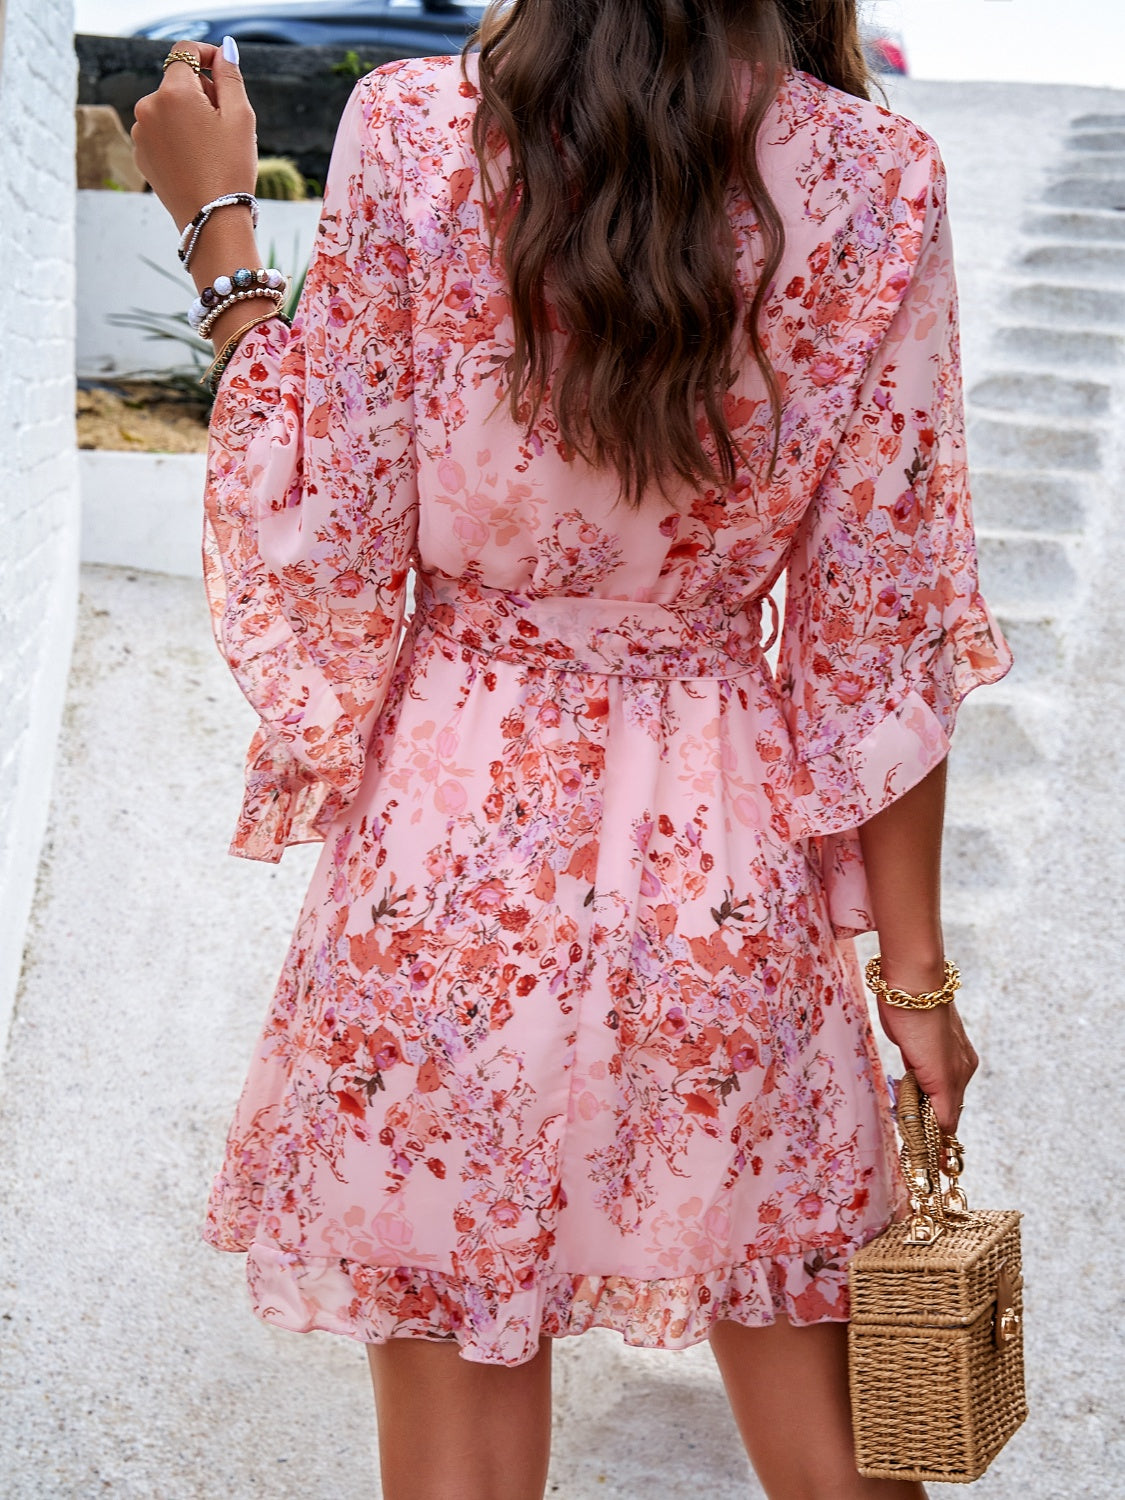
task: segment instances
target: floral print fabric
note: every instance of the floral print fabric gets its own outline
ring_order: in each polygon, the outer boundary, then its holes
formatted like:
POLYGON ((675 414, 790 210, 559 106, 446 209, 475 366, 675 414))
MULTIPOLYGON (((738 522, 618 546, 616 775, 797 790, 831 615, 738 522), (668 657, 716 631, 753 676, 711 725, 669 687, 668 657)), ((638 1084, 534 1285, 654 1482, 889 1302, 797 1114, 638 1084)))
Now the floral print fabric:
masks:
MULTIPOLYGON (((766 304, 762 333, 785 394, 781 449, 771 484, 761 484, 772 441, 767 396, 751 359, 726 397, 729 422, 753 461, 735 483, 632 510, 616 503, 616 479, 562 453, 548 407, 527 436, 501 400, 512 329, 504 285, 488 256, 472 142, 475 58, 391 62, 359 83, 340 126, 314 259, 293 330, 272 321, 246 337, 224 376, 212 421, 204 565, 218 643, 259 718, 233 852, 272 861, 293 841, 325 840, 214 1183, 204 1235, 219 1249, 245 1251, 255 1310, 280 1326, 379 1341, 395 1336, 455 1338, 466 1358, 514 1365, 534 1355, 539 1337, 610 1325, 634 1343, 676 1348, 704 1337, 713 1320, 845 1319, 847 1258, 887 1223, 899 1201, 889 1114, 851 937, 871 926, 856 828, 938 764, 967 691, 1004 675, 1011 658, 978 588, 965 459, 955 289, 942 164, 934 143, 912 123, 792 71, 772 107, 762 143, 763 171, 786 220, 786 257, 766 304), (762 607, 783 574, 787 590, 777 669, 763 655, 762 607)), ((749 295, 759 264, 750 208, 731 195, 741 281, 749 295)))

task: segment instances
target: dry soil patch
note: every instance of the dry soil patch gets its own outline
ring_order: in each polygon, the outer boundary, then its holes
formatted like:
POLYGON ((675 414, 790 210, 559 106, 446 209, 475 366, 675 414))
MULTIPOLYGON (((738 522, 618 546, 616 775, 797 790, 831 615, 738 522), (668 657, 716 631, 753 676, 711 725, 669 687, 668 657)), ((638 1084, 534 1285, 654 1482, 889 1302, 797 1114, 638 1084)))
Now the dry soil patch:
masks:
POLYGON ((85 383, 78 388, 76 408, 78 448, 83 449, 170 453, 204 452, 207 445, 206 409, 203 404, 164 382, 122 381, 111 383, 85 383))

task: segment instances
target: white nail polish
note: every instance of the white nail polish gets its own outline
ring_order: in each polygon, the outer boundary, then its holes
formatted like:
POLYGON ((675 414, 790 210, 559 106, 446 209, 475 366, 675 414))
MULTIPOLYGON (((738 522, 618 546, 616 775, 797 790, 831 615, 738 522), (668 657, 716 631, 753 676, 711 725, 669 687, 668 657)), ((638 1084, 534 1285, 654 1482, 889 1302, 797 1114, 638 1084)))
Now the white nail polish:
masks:
POLYGON ((234 38, 228 35, 223 38, 222 45, 222 55, 225 61, 236 66, 239 64, 239 53, 237 44, 234 38))

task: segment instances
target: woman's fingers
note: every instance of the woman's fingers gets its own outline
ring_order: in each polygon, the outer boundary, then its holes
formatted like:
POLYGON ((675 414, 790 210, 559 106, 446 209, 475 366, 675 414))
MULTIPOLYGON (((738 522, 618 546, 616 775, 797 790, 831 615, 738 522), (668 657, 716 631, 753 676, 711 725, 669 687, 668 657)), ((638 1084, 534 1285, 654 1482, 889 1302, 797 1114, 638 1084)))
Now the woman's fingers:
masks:
POLYGON ((905 1065, 913 1070, 920 1086, 930 1098, 940 1126, 948 1135, 954 1133, 962 1110, 965 1091, 980 1062, 968 1038, 955 1005, 951 1004, 927 1011, 912 1011, 881 1004, 879 1010, 884 1031, 901 1051, 905 1065))
POLYGON ((183 87, 202 89, 214 105, 222 111, 237 112, 250 109, 244 81, 238 61, 238 50, 232 39, 228 39, 229 45, 222 47, 194 42, 177 42, 171 50, 189 53, 198 59, 201 69, 212 76, 196 76, 187 64, 179 62, 171 64, 165 77, 166 83, 171 76, 173 90, 183 87))
POLYGON ((173 93, 187 89, 198 91, 202 82, 200 75, 183 59, 194 56, 201 69, 204 65, 199 44, 189 41, 177 41, 169 49, 167 57, 174 59, 164 65, 162 81, 160 87, 165 93, 173 93))
POLYGON ((965 1084, 947 1084, 937 1081, 928 1088, 920 1077, 919 1084, 929 1096, 938 1122, 945 1135, 954 1135, 963 1109, 965 1084))
MULTIPOLYGON (((174 42, 169 49, 169 55, 174 52, 182 52, 194 55, 202 68, 209 71, 213 69, 216 58, 222 59, 222 51, 220 47, 211 44, 187 40, 174 42)), ((173 64, 169 67, 169 72, 177 65, 173 64)))
POLYGON ((188 62, 179 59, 169 65, 159 89, 136 103, 133 135, 134 151, 139 169, 171 213, 181 231, 204 204, 224 194, 255 191, 257 160, 254 117, 236 61, 237 49, 228 47, 227 54, 215 47, 181 40, 168 50, 191 56, 212 76, 198 76, 188 62))
MULTIPOLYGON (((202 93, 213 107, 217 107, 217 96, 213 81, 202 73, 197 74, 187 63, 178 58, 166 68, 161 86, 165 93, 173 95, 198 94, 202 93)), ((176 41, 169 51, 169 56, 173 53, 185 54, 195 57, 202 69, 211 69, 214 54, 218 51, 215 47, 188 41, 176 41)))
POLYGON ((219 109, 224 113, 253 116, 238 58, 238 49, 231 38, 227 38, 223 48, 208 48, 212 55, 210 66, 219 109))

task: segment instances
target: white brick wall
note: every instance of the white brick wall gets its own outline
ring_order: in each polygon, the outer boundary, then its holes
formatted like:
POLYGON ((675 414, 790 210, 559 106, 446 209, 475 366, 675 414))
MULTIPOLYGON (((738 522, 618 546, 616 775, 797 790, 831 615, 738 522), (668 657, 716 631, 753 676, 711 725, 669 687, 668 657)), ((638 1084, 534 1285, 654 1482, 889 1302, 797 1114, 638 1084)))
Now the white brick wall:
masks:
POLYGON ((5 0, 0 62, 0 735, 0 1045, 2 1049, 15 992, 48 805, 52 769, 74 627, 79 526, 73 410, 74 350, 74 107, 73 0, 5 0))

